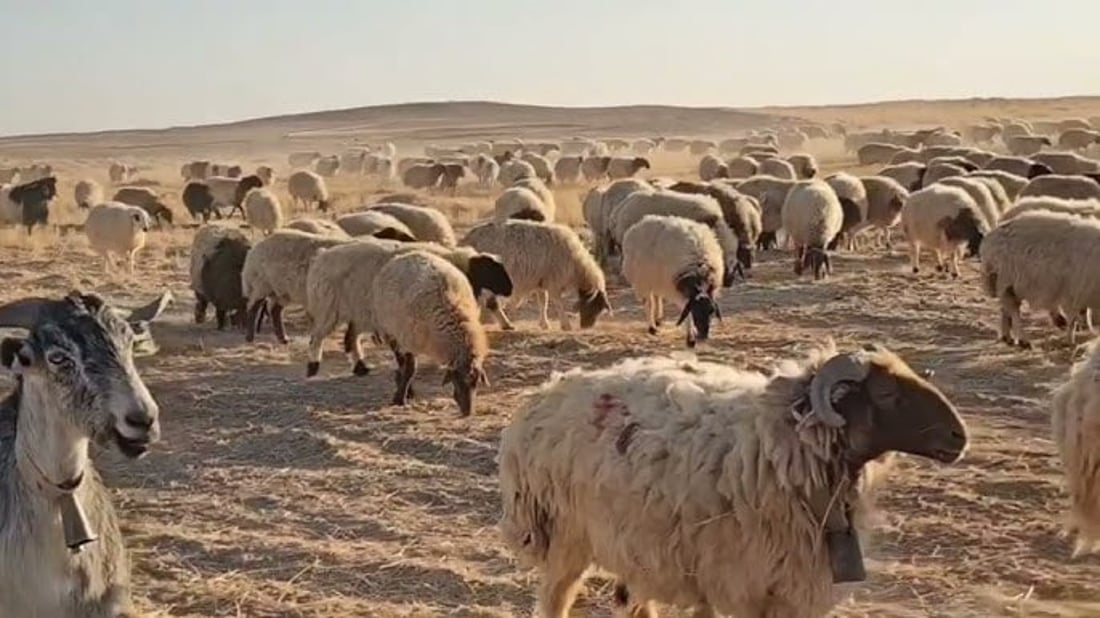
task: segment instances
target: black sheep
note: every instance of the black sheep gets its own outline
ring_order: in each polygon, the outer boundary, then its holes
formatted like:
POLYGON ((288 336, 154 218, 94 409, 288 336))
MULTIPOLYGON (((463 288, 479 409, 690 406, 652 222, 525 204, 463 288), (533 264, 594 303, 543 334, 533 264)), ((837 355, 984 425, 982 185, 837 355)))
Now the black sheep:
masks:
POLYGON ((247 239, 237 236, 230 236, 221 240, 202 265, 201 280, 202 293, 196 292, 196 316, 200 313, 205 314, 207 303, 214 306, 218 330, 223 330, 229 320, 237 327, 244 327, 246 301, 242 289, 241 275, 245 259, 251 246, 247 239))
POLYGON ((14 187, 10 191, 8 196, 11 201, 21 206, 22 214, 22 224, 27 227, 28 236, 32 232, 34 225, 47 225, 49 213, 48 207, 49 203, 56 195, 56 177, 50 176, 14 187))
POLYGON ((188 183, 184 188, 181 199, 191 216, 196 219, 201 217, 204 223, 209 221, 211 214, 219 219, 223 217, 214 207, 214 198, 209 188, 205 183, 194 181, 188 183))

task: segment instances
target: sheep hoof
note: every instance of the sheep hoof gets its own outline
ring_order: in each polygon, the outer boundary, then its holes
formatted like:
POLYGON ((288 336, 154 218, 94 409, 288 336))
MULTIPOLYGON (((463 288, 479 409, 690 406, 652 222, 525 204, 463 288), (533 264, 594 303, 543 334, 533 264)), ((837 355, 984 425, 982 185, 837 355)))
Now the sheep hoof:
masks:
POLYGON ((944 272, 944 268, 942 265, 938 265, 934 268, 937 273, 941 273, 944 272))
POLYGON ((1032 345, 1029 341, 1025 340, 1020 340, 1016 345, 1022 350, 1032 350, 1032 345))
POLYGON ((369 375, 370 371, 369 367, 361 360, 357 360, 353 367, 353 375, 358 376, 364 376, 369 375))
POLYGON ((515 329, 514 325, 510 323, 502 325, 501 329, 504 331, 514 331, 515 329))
POLYGON ((306 369, 306 377, 309 378, 316 376, 319 371, 320 362, 308 362, 306 369))
POLYGON ((912 273, 915 274, 919 274, 920 270, 919 267, 914 266, 913 268, 912 266, 912 273))
POLYGON ((648 333, 651 335, 657 335, 658 333, 658 328, 655 326, 649 326, 648 329, 648 333))
POLYGON ((403 407, 407 405, 407 398, 399 395, 395 395, 390 403, 395 406, 401 406, 403 407))
POLYGON ((695 348, 697 343, 696 340, 692 338, 688 338, 686 342, 687 347, 691 349, 695 348))

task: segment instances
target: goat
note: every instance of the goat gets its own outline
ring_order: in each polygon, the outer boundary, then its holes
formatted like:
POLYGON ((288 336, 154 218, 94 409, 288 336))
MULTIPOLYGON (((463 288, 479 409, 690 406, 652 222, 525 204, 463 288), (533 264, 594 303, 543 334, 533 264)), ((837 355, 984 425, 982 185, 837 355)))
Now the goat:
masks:
POLYGON ((172 300, 170 293, 126 316, 96 295, 73 291, 63 299, 27 298, 0 306, 0 327, 27 329, 25 338, 5 337, 0 345, 0 363, 16 377, 16 388, 0 402, 0 596, 6 616, 77 616, 112 618, 136 616, 131 599, 129 562, 111 499, 89 456, 89 443, 114 443, 127 458, 140 458, 159 437, 158 407, 133 365, 133 354, 156 352, 148 326, 172 300))
POLYGON ((49 201, 56 197, 56 177, 49 176, 10 188, 7 193, 8 209, 0 205, 0 209, 9 211, 1 218, 8 219, 7 223, 15 223, 15 211, 19 212, 18 221, 27 228, 27 234, 31 234, 35 225, 47 225, 49 213, 49 201))

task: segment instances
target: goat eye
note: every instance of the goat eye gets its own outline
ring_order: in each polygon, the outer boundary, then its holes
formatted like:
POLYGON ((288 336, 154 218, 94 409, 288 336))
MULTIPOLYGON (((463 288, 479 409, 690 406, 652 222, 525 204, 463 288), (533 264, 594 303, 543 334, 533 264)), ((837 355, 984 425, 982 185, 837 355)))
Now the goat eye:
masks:
POLYGON ((46 359, 50 365, 59 366, 69 363, 69 359, 68 355, 61 351, 57 350, 52 350, 47 353, 46 359))

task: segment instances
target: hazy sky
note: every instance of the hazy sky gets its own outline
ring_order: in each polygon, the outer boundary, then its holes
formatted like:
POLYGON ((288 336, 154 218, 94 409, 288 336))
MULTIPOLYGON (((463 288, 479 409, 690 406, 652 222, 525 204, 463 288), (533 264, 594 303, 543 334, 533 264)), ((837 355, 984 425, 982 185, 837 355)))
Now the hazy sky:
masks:
POLYGON ((1100 1, 1094 0, 663 0, 0 0, 3 27, 0 43, 4 80, 0 97, 0 134, 200 124, 295 112, 423 100, 485 100, 560 105, 664 104, 731 106, 843 103, 903 98, 1100 94, 1100 1))

